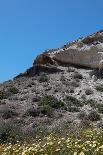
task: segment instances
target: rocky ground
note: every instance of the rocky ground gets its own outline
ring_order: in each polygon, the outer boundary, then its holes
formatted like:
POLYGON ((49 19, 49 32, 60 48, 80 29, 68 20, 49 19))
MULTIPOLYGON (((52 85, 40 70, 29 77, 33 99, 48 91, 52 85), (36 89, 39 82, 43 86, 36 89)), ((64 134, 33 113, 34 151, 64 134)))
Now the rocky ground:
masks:
POLYGON ((57 73, 50 73, 42 72, 37 75, 30 77, 26 76, 22 76, 13 80, 7 81, 0 85, 0 129, 3 124, 9 125, 7 124, 12 124, 17 126, 21 129, 23 133, 28 134, 37 134, 44 131, 49 132, 51 131, 63 133, 64 134, 66 130, 72 126, 77 126, 83 128, 91 126, 102 127, 103 125, 102 121, 103 119, 103 80, 91 75, 92 70, 83 69, 70 66, 66 67, 57 66, 57 73))
POLYGON ((6 141, 11 134, 13 136, 13 140, 18 134, 16 133, 22 133, 22 135, 27 135, 31 136, 44 135, 48 133, 53 132, 64 135, 68 130, 75 133, 77 127, 78 128, 103 127, 103 68, 95 69, 91 69, 83 68, 83 65, 81 63, 82 58, 82 54, 85 53, 86 57, 84 55, 82 63, 87 62, 84 66, 89 67, 87 61, 90 60, 90 66, 92 66, 92 61, 95 65, 94 66, 98 68, 99 64, 99 59, 102 60, 102 54, 98 55, 98 50, 102 52, 103 48, 103 30, 87 37, 79 39, 74 42, 64 45, 62 48, 49 50, 38 56, 34 62, 32 67, 25 72, 19 75, 13 79, 0 84, 0 141, 6 141), (74 57, 73 61, 75 66, 71 65, 71 58, 74 53, 74 57), (78 64, 82 66, 77 68, 76 62, 78 57, 78 64), (72 55, 68 55, 71 51, 71 47, 76 51, 72 50, 72 55), (80 53, 80 58, 78 55, 78 48, 80 53), (67 56, 68 61, 65 60, 67 56), (97 57, 99 58, 97 62, 97 57))

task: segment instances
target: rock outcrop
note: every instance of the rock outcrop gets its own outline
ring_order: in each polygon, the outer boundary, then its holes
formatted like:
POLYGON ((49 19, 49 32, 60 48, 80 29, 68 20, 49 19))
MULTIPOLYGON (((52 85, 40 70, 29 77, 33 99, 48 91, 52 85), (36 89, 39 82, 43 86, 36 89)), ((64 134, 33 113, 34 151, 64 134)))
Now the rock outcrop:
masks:
POLYGON ((69 43, 65 45, 61 48, 53 51, 54 52, 49 51, 38 56, 37 57, 34 64, 46 64, 48 63, 53 65, 57 64, 62 65, 66 65, 71 64, 85 67, 94 68, 99 68, 100 64, 100 61, 102 61, 103 43, 103 30, 100 31, 84 38, 81 38, 71 43, 69 43))

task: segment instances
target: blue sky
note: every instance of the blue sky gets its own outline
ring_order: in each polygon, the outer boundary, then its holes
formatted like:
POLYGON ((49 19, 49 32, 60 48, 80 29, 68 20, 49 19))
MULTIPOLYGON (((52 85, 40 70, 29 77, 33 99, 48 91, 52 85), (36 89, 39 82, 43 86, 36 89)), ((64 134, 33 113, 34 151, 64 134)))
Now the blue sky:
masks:
POLYGON ((72 41, 82 36, 85 36, 101 29, 103 29, 103 0, 0 0, 0 82, 10 79, 22 72, 24 72, 27 68, 31 66, 35 57, 46 49, 50 48, 54 48, 62 46, 66 42, 72 41))

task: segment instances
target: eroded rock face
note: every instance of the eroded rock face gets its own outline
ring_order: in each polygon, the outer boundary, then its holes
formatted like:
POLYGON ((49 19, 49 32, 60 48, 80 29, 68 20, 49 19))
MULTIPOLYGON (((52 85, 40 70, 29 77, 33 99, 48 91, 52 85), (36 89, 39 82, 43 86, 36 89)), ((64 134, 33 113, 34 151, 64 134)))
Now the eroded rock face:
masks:
POLYGON ((56 64, 62 65, 71 64, 81 66, 92 68, 99 68, 100 64, 100 61, 102 61, 103 43, 103 32, 102 30, 89 36, 84 38, 79 39, 71 43, 64 45, 63 47, 52 52, 50 52, 44 53, 37 57, 35 61, 36 64, 47 64, 47 63, 55 65, 56 64))

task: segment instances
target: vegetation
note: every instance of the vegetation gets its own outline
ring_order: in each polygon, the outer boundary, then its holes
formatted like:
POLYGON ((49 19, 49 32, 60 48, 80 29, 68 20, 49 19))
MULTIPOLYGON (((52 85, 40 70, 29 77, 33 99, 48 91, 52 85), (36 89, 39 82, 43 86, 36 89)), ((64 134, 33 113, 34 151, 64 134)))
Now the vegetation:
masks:
POLYGON ((43 106, 48 105, 52 108, 55 108, 56 109, 64 107, 64 103, 62 101, 58 101, 57 99, 52 96, 44 96, 39 103, 39 105, 43 106))
POLYGON ((78 107, 84 106, 83 105, 83 103, 76 98, 72 96, 66 96, 65 102, 66 101, 70 107, 70 105, 72 105, 78 107))
POLYGON ((103 85, 97 85, 96 88, 97 91, 103 92, 103 85))
POLYGON ((83 79, 83 78, 82 74, 78 73, 79 72, 75 72, 73 76, 74 79, 83 79))
POLYGON ((40 74, 39 81, 40 82, 48 82, 49 79, 47 75, 46 74, 42 74, 41 76, 40 74))
POLYGON ((86 89, 85 91, 86 95, 90 95, 93 94, 93 90, 89 89, 86 89))
POLYGON ((2 144, 1 142, 0 149, 1 155, 19 155, 41 155, 70 155, 102 155, 103 153, 103 130, 101 129, 95 130, 87 129, 79 132, 79 133, 76 138, 73 134, 69 135, 67 133, 66 137, 62 137, 62 136, 59 137, 54 134, 52 134, 48 135, 43 138, 41 138, 31 139, 31 143, 20 143, 19 141, 15 144, 14 145, 10 143, 6 144, 2 144))

